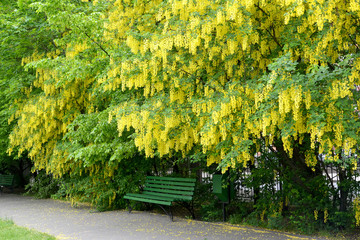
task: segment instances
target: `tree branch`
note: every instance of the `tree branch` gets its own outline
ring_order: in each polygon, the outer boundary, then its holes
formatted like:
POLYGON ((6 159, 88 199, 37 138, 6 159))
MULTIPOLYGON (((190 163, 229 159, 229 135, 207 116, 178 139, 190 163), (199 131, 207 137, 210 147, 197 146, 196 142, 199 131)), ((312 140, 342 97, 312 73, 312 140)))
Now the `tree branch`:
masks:
POLYGON ((260 4, 254 4, 254 6, 255 6, 262 12, 267 16, 268 16, 270 15, 266 12, 264 12, 266 11, 262 9, 259 5, 260 4))
POLYGON ((358 44, 355 40, 355 39, 352 38, 350 34, 349 33, 349 37, 351 41, 352 41, 356 48, 360 50, 360 48, 358 44))
MULTIPOLYGON (((265 30, 273 39, 277 45, 281 48, 283 48, 283 47, 280 43, 276 37, 275 30, 274 26, 273 28, 272 26, 273 35, 270 30, 266 29, 265 30)), ((258 8, 263 14, 269 17, 270 15, 263 9, 258 5, 260 4, 254 4, 254 6, 258 8)))
POLYGON ((273 39, 277 45, 281 48, 283 48, 283 47, 278 40, 275 35, 275 31, 273 27, 273 31, 274 35, 270 34, 272 33, 267 29, 265 29, 268 33, 273 39))
POLYGON ((109 53, 97 42, 90 37, 86 32, 83 33, 94 43, 109 57, 111 57, 109 53))

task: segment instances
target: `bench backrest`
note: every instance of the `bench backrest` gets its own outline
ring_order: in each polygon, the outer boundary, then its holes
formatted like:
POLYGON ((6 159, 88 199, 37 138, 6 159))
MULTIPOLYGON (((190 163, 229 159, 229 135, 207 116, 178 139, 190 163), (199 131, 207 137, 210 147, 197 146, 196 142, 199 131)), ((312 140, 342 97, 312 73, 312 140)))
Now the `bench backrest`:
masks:
POLYGON ((14 175, 1 175, 0 173, 0 186, 12 186, 14 178, 14 175))
POLYGON ((144 193, 151 195, 172 198, 175 200, 188 201, 192 200, 194 192, 196 179, 192 178, 186 178, 164 177, 148 176, 145 183, 144 193))

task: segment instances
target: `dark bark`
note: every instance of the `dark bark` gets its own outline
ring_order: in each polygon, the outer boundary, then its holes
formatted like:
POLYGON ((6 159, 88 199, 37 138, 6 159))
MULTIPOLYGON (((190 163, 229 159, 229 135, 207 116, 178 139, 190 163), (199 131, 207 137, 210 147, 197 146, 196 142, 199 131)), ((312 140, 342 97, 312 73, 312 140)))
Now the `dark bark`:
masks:
MULTIPOLYGON (((260 187, 261 186, 257 185, 253 187, 254 195, 253 199, 254 201, 255 206, 260 197, 260 187)), ((250 167, 250 171, 253 175, 253 173, 255 169, 255 165, 254 164, 250 164, 249 169, 250 167)))
POLYGON ((340 167, 338 168, 339 176, 339 190, 340 194, 339 203, 339 208, 340 212, 346 212, 348 207, 348 202, 349 190, 346 186, 347 178, 346 170, 340 167))
POLYGON ((309 144, 305 141, 301 144, 298 142, 294 142, 293 147, 293 155, 291 159, 288 154, 284 149, 282 141, 276 141, 275 145, 278 156, 282 176, 286 179, 300 187, 314 198, 319 195, 318 190, 316 186, 309 186, 309 182, 320 176, 322 176, 322 172, 319 163, 314 167, 315 171, 307 165, 305 161, 305 149, 310 149, 309 144))

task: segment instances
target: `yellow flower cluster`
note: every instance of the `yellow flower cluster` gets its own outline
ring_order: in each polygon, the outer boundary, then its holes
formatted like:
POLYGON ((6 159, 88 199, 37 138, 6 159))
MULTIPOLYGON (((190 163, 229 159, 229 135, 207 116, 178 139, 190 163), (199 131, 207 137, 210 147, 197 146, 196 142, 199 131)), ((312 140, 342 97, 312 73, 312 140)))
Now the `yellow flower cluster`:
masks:
MULTIPOLYGON (((317 31, 322 31, 330 25, 335 31, 328 31, 323 35, 321 40, 319 41, 315 52, 308 48, 305 49, 303 53, 310 62, 313 63, 320 61, 324 64, 326 63, 317 57, 322 52, 327 52, 331 56, 333 61, 345 50, 354 50, 357 45, 345 43, 343 33, 354 34, 356 30, 356 19, 347 13, 351 12, 355 15, 360 16, 360 11, 359 4, 356 0, 346 1, 323 1, 314 0, 306 1, 289 0, 285 1, 278 1, 284 3, 284 6, 289 7, 290 11, 285 14, 284 25, 290 24, 291 18, 304 18, 302 25, 298 26, 298 33, 307 34, 308 38, 313 33, 317 31), (335 50, 332 43, 336 41, 340 42, 338 46, 335 50)), ((302 39, 306 39, 305 35, 302 39)), ((355 40, 359 43, 358 39, 355 40)))
POLYGON ((82 42, 84 43, 73 44, 75 45, 70 45, 67 47, 66 56, 69 58, 73 58, 85 50, 90 48, 86 42, 82 42))
POLYGON ((360 226, 360 197, 356 197, 353 202, 353 207, 355 214, 356 226, 360 226))
MULTIPOLYGON (((161 32, 157 31, 151 21, 144 25, 136 26, 142 33, 151 32, 151 38, 139 38, 129 34, 124 42, 131 50, 135 54, 139 53, 144 56, 149 50, 153 55, 152 60, 155 64, 145 59, 141 62, 133 63, 143 71, 148 71, 151 76, 151 81, 146 81, 148 74, 139 73, 139 77, 122 77, 128 70, 124 68, 115 68, 110 71, 110 76, 120 75, 122 87, 131 88, 138 82, 144 83, 144 78, 148 89, 153 87, 153 82, 161 82, 163 75, 158 73, 161 67, 169 69, 164 74, 169 74, 178 70, 176 62, 171 63, 168 58, 168 52, 175 48, 180 55, 188 52, 193 55, 197 55, 200 50, 204 51, 203 58, 208 58, 213 61, 213 64, 206 64, 202 58, 191 59, 189 65, 182 65, 182 68, 189 74, 195 74, 200 69, 205 67, 210 76, 216 69, 219 62, 215 58, 223 60, 229 56, 235 56, 228 60, 225 65, 225 70, 229 77, 239 76, 243 76, 245 72, 242 60, 240 63, 240 67, 236 68, 238 61, 249 49, 251 45, 257 44, 268 47, 262 49, 262 54, 255 51, 251 51, 252 58, 256 60, 253 67, 260 65, 263 70, 270 61, 266 58, 262 57, 263 54, 268 54, 272 48, 276 48, 276 44, 266 39, 261 40, 258 31, 252 31, 246 34, 238 34, 229 40, 227 34, 235 30, 245 22, 251 23, 239 8, 241 2, 235 1, 230 1, 226 3, 225 8, 210 1, 187 1, 171 0, 167 6, 160 5, 161 1, 153 1, 145 4, 141 1, 137 1, 136 5, 124 7, 118 0, 115 4, 115 9, 110 13, 109 22, 105 27, 109 30, 107 34, 113 33, 117 35, 109 35, 109 39, 114 39, 120 43, 122 38, 133 23, 130 19, 134 19, 141 18, 139 14, 143 12, 154 14, 156 21, 164 21, 164 26, 161 32), (177 15, 184 21, 189 22, 189 28, 179 31, 169 26, 169 20, 177 15), (216 10, 216 14, 213 18, 206 14, 206 9, 210 9, 216 10), (214 40, 213 31, 217 34, 214 40), (215 40, 216 44, 208 44, 215 40)), ((115 84, 107 89, 111 89, 118 86, 119 82, 113 83, 115 84)), ((275 19, 269 18, 268 25, 275 19)), ((139 87, 147 87, 139 83, 139 87)), ((252 74, 257 74, 256 70, 252 74)), ((269 5, 270 8, 276 8, 269 5)))
MULTIPOLYGON (((197 132, 200 129, 196 128, 194 129, 190 127, 190 123, 189 116, 180 116, 173 112, 170 116, 166 116, 160 113, 156 114, 152 113, 150 116, 150 110, 141 110, 136 112, 132 111, 128 113, 119 113, 122 111, 115 111, 118 125, 117 126, 120 134, 126 129, 134 128, 137 135, 135 139, 135 144, 140 150, 144 150, 147 156, 152 157, 156 149, 162 157, 167 154, 172 155, 173 151, 180 152, 184 154, 192 149, 194 143, 198 141, 197 132), (179 135, 172 135, 172 130, 180 128, 181 130, 179 135)), ((134 105, 129 108, 129 104, 125 104, 128 109, 133 109, 137 107, 134 105)), ((161 111, 161 109, 153 109, 153 111, 161 111)), ((162 104, 160 102, 158 107, 162 108, 162 104)), ((119 110, 125 108, 122 105, 119 110)))
POLYGON ((350 83, 346 81, 335 81, 332 83, 332 87, 330 91, 330 95, 332 99, 343 98, 347 97, 351 97, 352 95, 352 93, 350 89, 350 83))
POLYGON ((308 167, 311 167, 312 170, 315 171, 315 168, 314 168, 317 162, 316 156, 314 152, 310 151, 307 151, 305 155, 305 162, 308 167))
POLYGON ((324 213, 324 223, 327 223, 328 219, 328 210, 329 209, 325 208, 324 213))
MULTIPOLYGON (((75 110, 81 107, 87 107, 89 100, 89 95, 85 94, 86 88, 92 83, 93 79, 76 79, 65 87, 61 88, 56 88, 54 83, 47 83, 47 80, 52 79, 58 82, 58 74, 53 71, 41 69, 37 69, 37 80, 25 92, 30 93, 32 88, 35 87, 42 89, 45 95, 38 95, 32 98, 29 96, 30 100, 19 108, 10 120, 14 119, 18 119, 17 126, 10 135, 10 147, 8 151, 10 154, 15 146, 19 146, 18 154, 21 155, 24 151, 28 151, 28 155, 34 162, 36 169, 45 169, 59 176, 68 169, 67 164, 69 164, 66 159, 67 153, 56 148, 56 142, 60 139, 67 130, 67 125, 70 124, 77 114, 70 116, 66 112, 70 110, 75 110)), ((28 61, 34 61, 36 57, 29 59, 25 59, 24 64, 28 61)))

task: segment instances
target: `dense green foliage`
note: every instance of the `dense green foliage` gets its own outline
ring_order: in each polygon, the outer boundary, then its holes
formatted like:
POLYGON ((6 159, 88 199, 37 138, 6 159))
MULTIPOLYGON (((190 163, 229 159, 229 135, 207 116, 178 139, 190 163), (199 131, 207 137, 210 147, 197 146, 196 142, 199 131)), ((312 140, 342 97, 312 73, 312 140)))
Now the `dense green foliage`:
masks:
POLYGON ((18 154, 18 149, 14 149, 13 154, 8 155, 9 141, 9 135, 16 123, 17 122, 9 122, 16 111, 18 106, 17 103, 24 101, 28 99, 25 89, 29 88, 36 77, 34 71, 26 71, 23 66, 22 62, 24 58, 31 56, 34 52, 38 52, 42 53, 47 51, 53 37, 53 32, 49 31, 45 16, 34 11, 28 11, 26 4, 21 1, 2 1, 0 4, 0 89, 1 87, 0 97, 0 173, 12 173, 18 176, 17 184, 25 185, 26 180, 23 176, 23 172, 31 167, 31 162, 27 154, 18 154))

